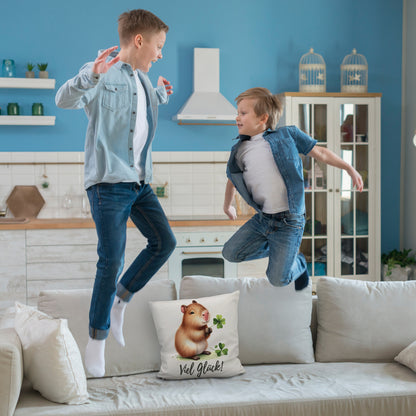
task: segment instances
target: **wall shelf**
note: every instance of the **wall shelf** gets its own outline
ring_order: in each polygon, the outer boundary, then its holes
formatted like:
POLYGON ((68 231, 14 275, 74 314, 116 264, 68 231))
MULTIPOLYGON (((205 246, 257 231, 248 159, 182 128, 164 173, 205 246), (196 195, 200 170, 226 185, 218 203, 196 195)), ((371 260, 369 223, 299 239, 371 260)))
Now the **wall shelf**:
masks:
MULTIPOLYGON (((24 78, 6 77, 0 77, 0 88, 29 89, 55 89, 55 79, 24 78)), ((55 125, 56 116, 9 116, 5 115, 0 117, 0 125, 30 126, 51 126, 55 125)))
POLYGON ((0 88, 7 88, 42 89, 55 89, 55 79, 25 78, 18 78, 12 77, 8 78, 4 77, 0 77, 0 88))
POLYGON ((54 116, 0 116, 0 125, 10 125, 33 126, 51 126, 55 125, 55 121, 56 117, 54 116))

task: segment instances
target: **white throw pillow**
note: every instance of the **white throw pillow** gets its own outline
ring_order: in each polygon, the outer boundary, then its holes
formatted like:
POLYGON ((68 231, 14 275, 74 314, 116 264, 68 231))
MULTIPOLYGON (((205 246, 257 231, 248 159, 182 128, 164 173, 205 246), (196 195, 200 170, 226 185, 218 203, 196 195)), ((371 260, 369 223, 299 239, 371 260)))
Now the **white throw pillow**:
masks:
POLYGON ((400 282, 376 282, 322 277, 317 280, 318 311, 318 328, 316 350, 316 359, 321 362, 342 361, 393 361, 395 356, 416 338, 416 326, 414 322, 416 314, 416 281, 400 282))
POLYGON ((243 365, 248 364, 275 363, 314 363, 314 355, 311 331, 310 329, 312 305, 311 285, 303 290, 295 292, 294 283, 284 287, 275 287, 265 278, 217 278, 205 276, 188 276, 181 279, 180 298, 191 298, 215 295, 232 292, 236 290, 240 291, 238 326, 239 336, 240 358, 243 365))
POLYGON ((416 341, 412 343, 399 353, 394 359, 398 362, 408 367, 415 372, 416 372, 416 341))
POLYGON ((47 399, 58 403, 77 404, 86 403, 88 396, 86 378, 79 349, 71 333, 68 328, 67 321, 63 319, 54 319, 34 308, 16 302, 15 329, 19 336, 22 346, 25 377, 32 383, 32 387, 39 392, 47 399))
MULTIPOLYGON (((176 299, 176 290, 173 282, 168 280, 157 280, 148 282, 140 291, 136 293, 126 307, 123 329, 126 346, 122 347, 116 342, 111 332, 106 340, 105 357, 105 377, 135 374, 160 370, 160 351, 157 336, 149 306, 149 301, 166 300, 176 299)), ((92 293, 91 289, 79 289, 75 290, 61 290, 41 291, 38 302, 38 309, 56 318, 64 318, 68 320, 68 325, 79 347, 82 357, 85 355, 85 349, 89 338, 88 331, 89 311, 92 293)))
POLYGON ((155 302, 150 303, 161 349, 161 366, 158 376, 167 379, 179 379, 217 377, 228 377, 243 373, 244 370, 238 357, 239 352, 238 335, 238 305, 239 291, 233 293, 212 297, 173 301, 155 302))

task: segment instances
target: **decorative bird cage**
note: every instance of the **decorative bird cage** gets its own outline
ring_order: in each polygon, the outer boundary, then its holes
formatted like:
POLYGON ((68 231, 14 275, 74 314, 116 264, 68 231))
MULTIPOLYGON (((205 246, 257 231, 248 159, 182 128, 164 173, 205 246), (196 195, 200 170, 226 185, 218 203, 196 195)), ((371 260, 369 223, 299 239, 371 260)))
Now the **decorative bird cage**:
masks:
POLYGON ((362 55, 357 53, 355 47, 350 55, 345 56, 341 65, 341 92, 367 93, 368 88, 368 66, 366 58, 362 55))
POLYGON ((323 58, 320 54, 315 53, 312 47, 308 53, 304 54, 301 58, 299 64, 299 91, 304 92, 326 92, 326 67, 325 62, 323 58))

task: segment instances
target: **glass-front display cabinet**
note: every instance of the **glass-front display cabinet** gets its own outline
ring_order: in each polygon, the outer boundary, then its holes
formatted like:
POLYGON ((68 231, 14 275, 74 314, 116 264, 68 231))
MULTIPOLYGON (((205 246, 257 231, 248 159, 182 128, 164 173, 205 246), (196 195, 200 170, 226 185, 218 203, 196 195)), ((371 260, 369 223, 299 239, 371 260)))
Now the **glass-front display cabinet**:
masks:
POLYGON ((346 171, 321 163, 308 156, 301 155, 303 163, 306 215, 306 222, 301 249, 307 260, 309 273, 314 283, 321 276, 326 276, 372 280, 380 280, 380 104, 381 94, 365 94, 355 95, 340 93, 326 94, 284 93, 280 95, 285 107, 279 126, 294 125, 318 141, 317 145, 328 148, 354 167, 361 174, 365 187, 361 193, 353 187, 351 178, 346 171))

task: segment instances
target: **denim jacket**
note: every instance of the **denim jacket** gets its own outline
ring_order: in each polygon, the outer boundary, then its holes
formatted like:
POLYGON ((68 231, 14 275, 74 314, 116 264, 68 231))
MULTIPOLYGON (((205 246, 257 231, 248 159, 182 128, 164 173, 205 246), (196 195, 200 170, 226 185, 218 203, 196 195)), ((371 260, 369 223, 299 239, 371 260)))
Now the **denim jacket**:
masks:
MULTIPOLYGON (((56 95, 56 105, 61 108, 74 109, 84 108, 89 120, 87 130, 85 144, 85 189, 96 183, 106 182, 110 183, 125 182, 139 182, 139 176, 134 166, 133 135, 136 122, 137 100, 137 88, 132 67, 128 64, 119 61, 111 67, 107 73, 97 76, 92 73, 93 62, 85 64, 76 76, 61 86, 56 95)), ((137 69, 137 74, 144 88, 147 99, 147 119, 149 127, 147 140, 142 152, 140 164, 145 175, 145 183, 152 182, 151 144, 156 129, 158 110, 158 104, 164 104, 168 102, 168 97, 164 85, 154 89, 147 75, 137 69)), ((116 56, 114 52, 109 58, 116 56)))
MULTIPOLYGON (((295 126, 286 126, 273 131, 268 130, 263 135, 264 138, 270 145, 275 162, 282 176, 287 189, 288 202, 290 214, 305 214, 304 189, 303 167, 299 152, 305 155, 310 152, 317 142, 317 141, 303 132, 295 126)), ((239 136, 240 141, 232 147, 229 160, 227 166, 227 175, 244 200, 257 211, 261 212, 262 208, 253 199, 247 188, 243 178, 243 173, 239 167, 236 160, 236 155, 243 138, 239 136)))

